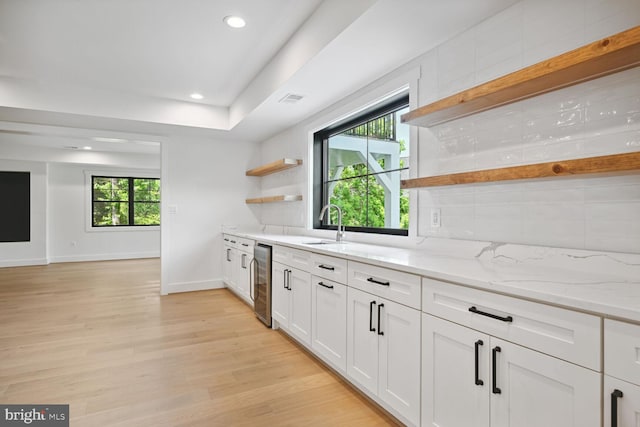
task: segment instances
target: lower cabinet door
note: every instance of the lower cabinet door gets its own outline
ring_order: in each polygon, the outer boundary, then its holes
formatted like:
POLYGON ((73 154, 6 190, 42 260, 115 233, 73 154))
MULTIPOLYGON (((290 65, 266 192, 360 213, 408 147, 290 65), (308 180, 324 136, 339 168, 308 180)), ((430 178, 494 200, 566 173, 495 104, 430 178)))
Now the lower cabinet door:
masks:
POLYGON ((235 267, 236 263, 234 262, 236 254, 235 249, 228 246, 224 246, 223 270, 223 274, 224 280, 228 288, 235 288, 235 274, 236 276, 235 267))
POLYGON ((245 252, 239 251, 236 265, 237 269, 236 290, 238 294, 248 301, 251 301, 249 292, 250 284, 250 266, 253 256, 245 252))
POLYGON ((289 269, 282 264, 275 262, 272 265, 272 319, 276 320, 283 328, 288 329, 289 321, 290 292, 287 285, 286 278, 289 269))
POLYGON ((421 337, 420 332, 421 316, 418 310, 387 300, 380 300, 377 306, 376 314, 379 318, 378 327, 379 365, 378 396, 405 417, 411 424, 416 426, 420 424, 420 344, 421 337))
POLYGON ((347 297, 347 286, 314 276, 313 275, 311 280, 312 298, 312 349, 323 357, 326 361, 330 363, 340 372, 346 372, 346 367, 347 297))
POLYGON ((311 277, 310 273, 292 268, 289 269, 288 286, 291 294, 290 307, 290 325, 289 330, 298 340, 308 345, 311 345, 311 277))
POLYGON ((489 353, 490 337, 463 326, 422 313, 422 426, 435 427, 489 427, 491 374, 489 353))
POLYGON ((597 427, 601 425, 601 386, 601 374, 586 368, 492 337, 491 342, 491 357, 496 359, 497 368, 495 381, 491 380, 491 426, 496 427, 542 426, 549 427, 597 427))
POLYGON ((347 292, 347 376, 354 380, 356 384, 364 388, 373 394, 377 394, 378 382, 378 346, 377 323, 377 303, 380 302, 380 298, 350 287, 347 292))
POLYGON ((604 378, 604 392, 603 396, 604 402, 604 427, 635 427, 640 426, 640 386, 633 384, 605 375, 604 378))

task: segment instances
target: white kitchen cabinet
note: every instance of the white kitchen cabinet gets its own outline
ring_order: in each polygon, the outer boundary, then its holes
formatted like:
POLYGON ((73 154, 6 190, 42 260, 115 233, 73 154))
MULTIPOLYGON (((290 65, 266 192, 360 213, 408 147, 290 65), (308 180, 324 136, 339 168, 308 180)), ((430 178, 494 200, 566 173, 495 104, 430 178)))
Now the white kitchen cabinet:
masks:
POLYGON ((507 427, 534 426, 557 427, 600 427, 600 373, 530 349, 423 313, 423 379, 423 407, 422 426, 457 427, 477 426, 507 427))
POLYGON ((295 338, 307 345, 311 345, 311 277, 310 273, 294 268, 292 268, 280 263, 274 262, 272 265, 272 318, 276 320, 279 326, 286 330, 295 338))
POLYGON ((412 425, 418 425, 420 416, 420 312, 380 297, 349 287, 347 295, 347 374, 358 386, 379 399, 383 404, 403 421, 412 425))
POLYGON ((640 386, 623 381, 605 374, 604 379, 604 391, 603 395, 604 401, 604 427, 636 427, 640 426, 640 386))
POLYGON ((312 292, 312 349, 324 360, 340 372, 345 373, 346 369, 347 299, 347 289, 345 285, 316 276, 312 276, 311 286, 312 292))
POLYGON ((223 242, 224 255, 223 262, 223 279, 228 288, 248 303, 252 304, 250 293, 251 273, 251 266, 253 258, 253 251, 254 241, 231 235, 224 235, 223 242))
POLYGON ((604 368, 605 372, 603 397, 604 401, 604 427, 640 427, 640 325, 605 319, 604 326, 604 368))

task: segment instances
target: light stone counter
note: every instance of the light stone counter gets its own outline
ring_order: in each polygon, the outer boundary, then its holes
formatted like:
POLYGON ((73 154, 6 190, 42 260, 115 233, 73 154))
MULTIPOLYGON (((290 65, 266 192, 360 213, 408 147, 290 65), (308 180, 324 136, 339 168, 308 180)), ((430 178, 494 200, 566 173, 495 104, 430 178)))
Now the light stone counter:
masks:
POLYGON ((268 244, 275 244, 348 259, 413 273, 423 276, 491 291, 594 313, 606 317, 623 319, 640 323, 640 255, 504 244, 497 243, 452 241, 443 239, 428 239, 411 249, 350 242, 342 244, 309 244, 322 239, 310 236, 246 233, 234 231, 229 234, 250 238, 268 244))

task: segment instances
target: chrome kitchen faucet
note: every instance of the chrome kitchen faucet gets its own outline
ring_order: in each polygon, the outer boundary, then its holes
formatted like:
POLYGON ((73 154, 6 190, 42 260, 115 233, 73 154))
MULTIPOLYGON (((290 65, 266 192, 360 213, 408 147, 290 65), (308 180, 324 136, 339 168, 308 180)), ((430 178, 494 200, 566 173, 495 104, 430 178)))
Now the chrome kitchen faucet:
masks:
POLYGON ((345 233, 342 227, 342 212, 340 207, 334 204, 326 204, 322 209, 319 218, 320 221, 322 221, 324 217, 326 211, 331 207, 336 208, 338 213, 338 230, 336 236, 336 242, 342 242, 345 235, 345 233))

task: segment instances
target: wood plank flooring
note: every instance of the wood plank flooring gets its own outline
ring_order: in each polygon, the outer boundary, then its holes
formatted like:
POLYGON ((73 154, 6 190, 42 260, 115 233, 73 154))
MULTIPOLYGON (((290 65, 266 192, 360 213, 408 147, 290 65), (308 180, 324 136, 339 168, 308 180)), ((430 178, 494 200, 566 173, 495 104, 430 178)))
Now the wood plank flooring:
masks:
POLYGON ((269 330, 258 321, 248 307, 226 290, 194 292, 161 297, 159 293, 159 259, 59 264, 33 267, 0 268, 0 403, 70 403, 71 426, 371 426, 394 425, 395 421, 346 384, 337 376, 279 332, 269 330))

